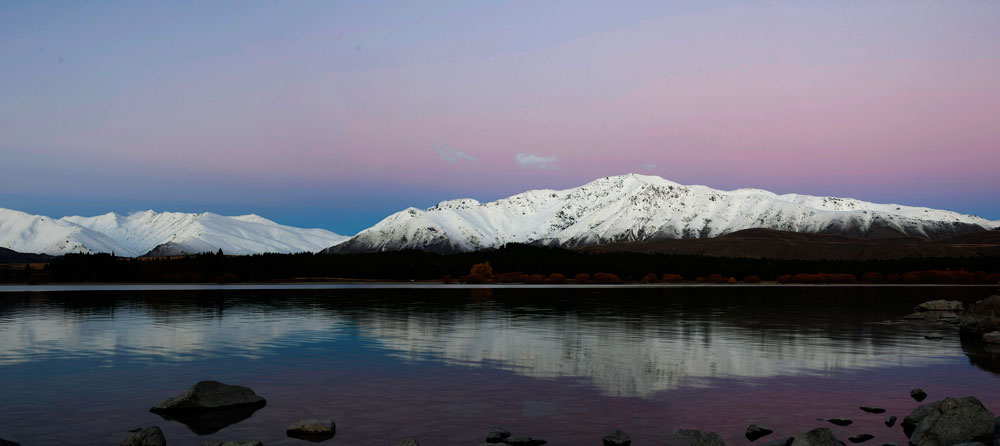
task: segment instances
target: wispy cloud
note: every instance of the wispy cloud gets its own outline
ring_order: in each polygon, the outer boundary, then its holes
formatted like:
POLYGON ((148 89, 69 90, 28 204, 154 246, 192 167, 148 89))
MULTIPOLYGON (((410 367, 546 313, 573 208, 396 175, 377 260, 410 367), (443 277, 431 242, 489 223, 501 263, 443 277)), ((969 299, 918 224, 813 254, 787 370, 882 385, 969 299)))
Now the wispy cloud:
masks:
POLYGON ((641 167, 646 170, 653 170, 657 167, 656 164, 650 163, 643 163, 641 167))
POLYGON ((523 168, 534 169, 550 169, 554 170, 559 168, 556 164, 559 160, 559 158, 552 156, 543 156, 532 153, 520 153, 516 155, 515 160, 518 165, 523 168))
POLYGON ((469 161, 474 162, 478 161, 478 158, 469 154, 458 150, 443 146, 436 146, 435 149, 440 158, 448 162, 469 161))

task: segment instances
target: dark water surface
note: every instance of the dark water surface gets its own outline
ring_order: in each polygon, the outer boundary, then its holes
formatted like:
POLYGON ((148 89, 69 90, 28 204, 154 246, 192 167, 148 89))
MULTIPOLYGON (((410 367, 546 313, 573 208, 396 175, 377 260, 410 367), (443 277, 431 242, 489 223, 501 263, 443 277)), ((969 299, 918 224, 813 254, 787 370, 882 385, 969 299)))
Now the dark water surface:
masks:
POLYGON ((950 326, 896 322, 919 302, 939 298, 975 301, 996 289, 971 287, 692 287, 661 288, 390 288, 49 291, 0 293, 0 436, 26 445, 117 444, 136 426, 160 425, 171 445, 196 445, 206 440, 260 440, 269 445, 306 443, 285 437, 284 428, 301 418, 333 418, 337 424, 337 438, 322 444, 389 445, 413 435, 424 445, 479 445, 492 425, 548 440, 551 445, 600 444, 600 438, 618 427, 630 433, 636 446, 662 444, 665 433, 681 427, 718 431, 729 444, 748 444, 742 433, 753 422, 777 431, 759 443, 819 426, 831 427, 841 439, 864 432, 877 436, 871 443, 906 443, 900 427, 885 428, 884 415, 905 416, 918 405, 907 393, 919 385, 935 400, 948 396, 977 395, 994 414, 1000 412, 1000 359, 963 346, 950 326), (248 386, 268 400, 267 406, 237 423, 194 428, 149 414, 148 408, 206 378, 248 386), (856 423, 838 428, 815 418, 847 417, 856 423), (865 414, 858 405, 873 405, 889 409, 885 415, 865 414), (933 332, 944 335, 943 341, 923 338, 933 332))

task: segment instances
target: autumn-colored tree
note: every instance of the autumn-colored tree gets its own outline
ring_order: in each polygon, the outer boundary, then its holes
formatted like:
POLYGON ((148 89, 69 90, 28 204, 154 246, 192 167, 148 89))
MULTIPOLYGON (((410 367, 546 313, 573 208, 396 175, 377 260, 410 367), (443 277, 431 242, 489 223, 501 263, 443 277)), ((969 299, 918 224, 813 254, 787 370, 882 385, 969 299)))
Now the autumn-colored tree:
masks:
POLYGON ((867 272, 862 275, 862 282, 872 284, 880 284, 886 282, 886 278, 882 273, 876 272, 867 272))
POLYGON ((656 283, 659 279, 657 275, 652 273, 649 273, 640 280, 641 283, 656 283))
POLYGON ((566 282, 566 278, 565 275, 558 273, 551 273, 548 279, 549 284, 550 283, 557 284, 561 284, 566 282))
POLYGON ((473 264, 470 270, 470 276, 478 277, 485 281, 491 279, 493 274, 493 270, 488 261, 484 263, 473 264))
POLYGON ((593 275, 593 281, 596 283, 608 284, 611 283, 620 283, 621 281, 620 277, 612 273, 608 273, 598 272, 593 275))
POLYGON ((664 283, 680 283, 684 282, 683 276, 676 274, 662 274, 660 281, 664 283))
POLYGON ((579 283, 589 283, 591 279, 590 275, 586 273, 579 273, 574 276, 574 282, 579 283))
POLYGON ((744 277, 743 282, 749 284, 754 284, 759 283, 762 281, 761 280, 758 276, 754 275, 751 275, 744 277))

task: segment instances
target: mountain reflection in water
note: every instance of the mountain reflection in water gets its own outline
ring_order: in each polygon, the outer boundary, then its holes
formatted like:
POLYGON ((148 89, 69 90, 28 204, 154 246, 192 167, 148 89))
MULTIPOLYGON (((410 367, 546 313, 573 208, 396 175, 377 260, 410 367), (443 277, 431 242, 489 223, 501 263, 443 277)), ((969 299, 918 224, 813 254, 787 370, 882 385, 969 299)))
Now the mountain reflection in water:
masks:
MULTIPOLYGON (((106 401, 109 414, 150 405, 202 379, 231 379, 236 384, 260 383, 279 409, 269 406, 228 428, 228 422, 193 432, 200 434, 239 431, 279 416, 282 399, 303 401, 301 395, 322 392, 294 386, 315 386, 332 376, 343 384, 377 379, 414 380, 431 367, 435 375, 492 389, 483 379, 510 380, 495 373, 508 373, 582 391, 589 389, 605 398, 637 398, 661 405, 664 392, 686 393, 743 383, 757 387, 777 379, 836 379, 843 374, 882 370, 904 375, 969 362, 952 327, 898 322, 916 303, 942 297, 972 301, 991 293, 985 288, 769 287, 695 288, 486 289, 378 289, 0 293, 0 378, 15 385, 36 386, 66 375, 71 368, 78 399, 90 402, 86 386, 114 381, 120 398, 133 398, 121 409, 106 401), (945 334, 944 340, 923 339, 930 332, 945 334)), ((21 409, 19 424, 53 414, 32 405, 31 398, 47 398, 46 391, 24 391, 0 396, 0 404, 21 409)), ((523 407, 524 416, 557 413, 565 409, 543 399, 523 407)), ((995 353, 967 349, 974 365, 995 373, 995 353)), ((455 400, 427 410, 454 410, 465 397, 457 394, 455 400)), ((50 391, 53 405, 69 390, 56 383, 50 391)), ((0 414, 0 434, 14 426, 15 419, 0 414)), ((424 385, 437 389, 437 384, 413 383, 413 393, 424 385)), ((106 439, 115 440, 115 431, 109 426, 106 439)), ((372 403, 353 403, 360 410, 372 403)), ((377 423, 400 422, 397 417, 377 423)))

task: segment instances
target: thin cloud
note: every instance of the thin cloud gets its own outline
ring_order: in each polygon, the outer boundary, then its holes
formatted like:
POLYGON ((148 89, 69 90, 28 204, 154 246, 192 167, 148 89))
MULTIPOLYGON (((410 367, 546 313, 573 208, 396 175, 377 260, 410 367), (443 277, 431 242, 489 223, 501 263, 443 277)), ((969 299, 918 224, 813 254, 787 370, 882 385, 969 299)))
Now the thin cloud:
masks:
POLYGON ((646 170, 653 170, 657 167, 655 164, 651 163, 643 163, 641 167, 646 170))
POLYGON ((444 146, 436 146, 435 149, 440 158, 448 162, 468 161, 473 162, 478 161, 478 158, 467 153, 444 146))
POLYGON ((532 153, 520 153, 516 155, 515 160, 520 167, 528 169, 550 169, 554 170, 559 168, 556 164, 559 160, 559 158, 552 156, 543 156, 532 153))

